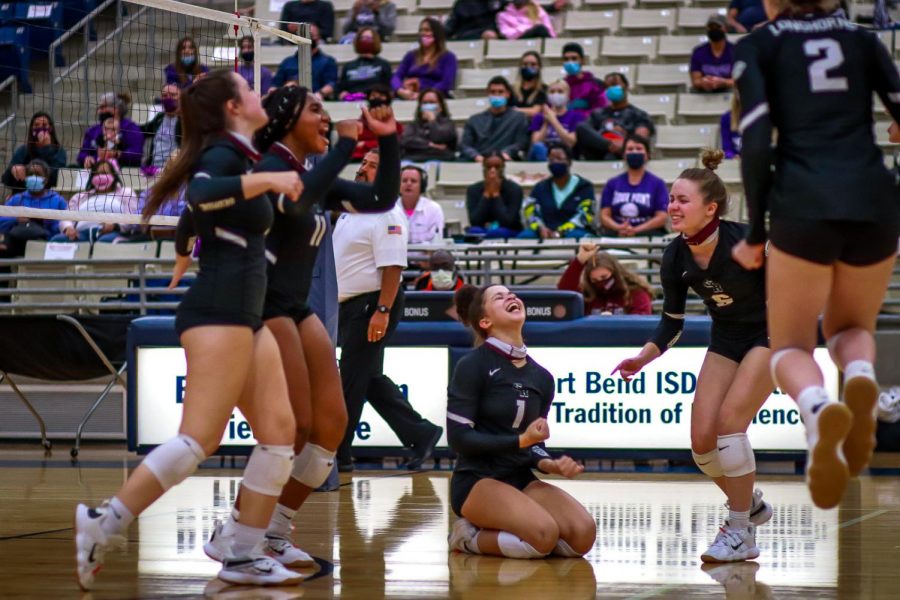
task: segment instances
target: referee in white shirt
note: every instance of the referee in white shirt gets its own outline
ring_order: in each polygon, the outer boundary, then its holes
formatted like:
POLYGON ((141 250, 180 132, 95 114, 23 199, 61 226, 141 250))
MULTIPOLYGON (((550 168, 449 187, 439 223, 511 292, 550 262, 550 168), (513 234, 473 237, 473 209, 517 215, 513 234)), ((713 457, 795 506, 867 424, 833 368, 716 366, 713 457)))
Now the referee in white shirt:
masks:
POLYGON ((441 241, 443 237, 444 221, 443 210, 439 204, 423 195, 426 187, 427 175, 425 171, 419 167, 412 165, 407 165, 401 169, 400 202, 408 227, 408 241, 413 244, 421 244, 441 241))
MULTIPOLYGON (((333 236, 333 242, 340 304, 338 338, 342 353, 340 367, 343 389, 348 412, 348 427, 337 453, 339 471, 351 471, 353 466, 351 447, 366 399, 397 435, 403 445, 413 449, 415 455, 406 465, 411 469, 417 469, 430 457, 444 429, 422 418, 409 403, 395 383, 383 373, 384 347, 403 314, 402 271, 407 263, 407 236, 405 216, 396 205, 392 211, 379 214, 344 214, 338 219, 333 236)), ((365 176, 361 167, 360 176, 365 176)))

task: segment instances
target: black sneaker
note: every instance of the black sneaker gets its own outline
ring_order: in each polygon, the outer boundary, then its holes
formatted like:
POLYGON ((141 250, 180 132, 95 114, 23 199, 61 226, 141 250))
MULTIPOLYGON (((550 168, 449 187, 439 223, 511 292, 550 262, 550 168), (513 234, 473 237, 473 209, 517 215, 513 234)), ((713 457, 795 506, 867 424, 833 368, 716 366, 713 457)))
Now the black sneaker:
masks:
POLYGON ((444 431, 442 427, 435 425, 429 437, 424 438, 426 441, 414 444, 413 448, 415 453, 414 457, 407 462, 406 467, 410 470, 420 470, 423 464, 426 460, 430 459, 433 454, 434 450, 444 431))

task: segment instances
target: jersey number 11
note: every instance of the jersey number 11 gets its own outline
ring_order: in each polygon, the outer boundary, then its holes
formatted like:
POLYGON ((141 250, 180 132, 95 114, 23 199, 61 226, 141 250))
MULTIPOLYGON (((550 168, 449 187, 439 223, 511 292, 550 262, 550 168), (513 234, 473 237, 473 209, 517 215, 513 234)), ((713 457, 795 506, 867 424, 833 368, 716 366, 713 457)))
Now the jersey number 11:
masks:
POLYGON ((848 91, 848 82, 846 77, 829 76, 827 72, 839 67, 844 63, 844 56, 840 45, 835 39, 826 39, 807 40, 802 47, 806 56, 817 59, 810 64, 808 69, 811 91, 815 93, 842 91, 848 91))

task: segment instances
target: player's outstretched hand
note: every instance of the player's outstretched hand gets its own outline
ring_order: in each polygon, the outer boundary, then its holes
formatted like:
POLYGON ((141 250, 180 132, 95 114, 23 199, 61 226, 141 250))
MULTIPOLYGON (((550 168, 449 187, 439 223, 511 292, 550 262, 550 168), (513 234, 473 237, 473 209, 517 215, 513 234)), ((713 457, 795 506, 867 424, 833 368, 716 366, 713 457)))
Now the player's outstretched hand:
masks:
POLYGON ((270 182, 270 190, 276 194, 282 194, 292 201, 296 202, 299 198, 303 191, 303 184, 297 171, 285 171, 283 172, 273 172, 265 174, 270 182))
POLYGON ((176 255, 176 256, 172 277, 168 285, 168 289, 173 289, 177 287, 180 281, 190 266, 193 258, 190 255, 186 256, 176 255))
POLYGON ((335 123, 335 128, 339 137, 344 137, 353 139, 354 141, 358 140, 361 127, 361 123, 357 120, 342 120, 335 123))
POLYGON ((391 106, 379 106, 373 109, 370 109, 364 106, 362 109, 362 116, 368 129, 378 137, 393 135, 397 133, 397 123, 391 106))
POLYGON ((621 361, 613 371, 612 374, 619 372, 620 376, 627 381, 631 379, 635 375, 645 366, 643 362, 639 357, 635 356, 621 361))
POLYGON ((742 240, 732 248, 732 258, 743 268, 747 270, 756 270, 763 266, 764 260, 765 248, 765 244, 757 244, 753 245, 749 244, 744 240, 742 240))

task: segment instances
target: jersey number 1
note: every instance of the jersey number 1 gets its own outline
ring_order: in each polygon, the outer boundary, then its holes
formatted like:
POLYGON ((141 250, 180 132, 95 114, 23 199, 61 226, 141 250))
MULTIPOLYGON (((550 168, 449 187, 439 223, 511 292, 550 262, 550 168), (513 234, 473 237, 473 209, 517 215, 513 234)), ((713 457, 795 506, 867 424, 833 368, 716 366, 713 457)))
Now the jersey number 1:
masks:
POLYGON ((315 216, 316 225, 315 230, 310 239, 310 246, 315 248, 319 246, 327 230, 327 223, 325 215, 317 214, 315 216))
POLYGON ((524 417, 525 410, 526 404, 525 400, 520 399, 515 401, 517 406, 516 415, 512 427, 517 430, 521 424, 524 417))
POLYGON ((835 39, 825 39, 807 40, 802 47, 807 57, 816 58, 808 67, 811 91, 815 93, 841 91, 848 91, 848 81, 846 77, 829 76, 827 72, 839 67, 844 63, 844 56, 840 45, 835 39))

